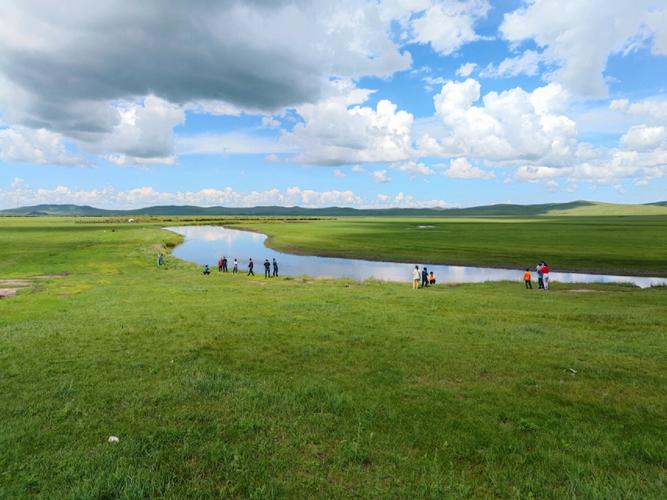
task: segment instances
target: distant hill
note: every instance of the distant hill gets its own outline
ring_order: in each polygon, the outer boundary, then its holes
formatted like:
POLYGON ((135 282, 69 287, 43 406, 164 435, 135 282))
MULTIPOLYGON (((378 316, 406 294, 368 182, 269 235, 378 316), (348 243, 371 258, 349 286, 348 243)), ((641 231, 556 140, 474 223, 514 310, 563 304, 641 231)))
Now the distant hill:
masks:
POLYGON ((501 204, 464 208, 426 208, 420 209, 400 208, 378 209, 357 209, 346 207, 311 208, 270 206, 260 207, 209 207, 164 205, 130 210, 113 210, 101 209, 89 206, 48 204, 22 207, 0 211, 0 215, 11 216, 36 216, 40 215, 61 216, 138 216, 142 215, 165 216, 342 216, 521 216, 621 216, 644 215, 667 215, 667 202, 658 202, 644 205, 636 204, 615 204, 584 201, 575 201, 566 203, 538 204, 533 205, 501 204))

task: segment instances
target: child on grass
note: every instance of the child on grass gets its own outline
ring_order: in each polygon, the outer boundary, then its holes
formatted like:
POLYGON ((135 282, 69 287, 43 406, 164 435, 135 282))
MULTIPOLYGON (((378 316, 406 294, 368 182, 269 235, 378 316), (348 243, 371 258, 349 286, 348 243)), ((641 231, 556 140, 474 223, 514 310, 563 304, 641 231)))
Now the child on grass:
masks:
POLYGON ((532 289, 532 280, 531 273, 529 268, 526 268, 523 277, 526 289, 532 289))

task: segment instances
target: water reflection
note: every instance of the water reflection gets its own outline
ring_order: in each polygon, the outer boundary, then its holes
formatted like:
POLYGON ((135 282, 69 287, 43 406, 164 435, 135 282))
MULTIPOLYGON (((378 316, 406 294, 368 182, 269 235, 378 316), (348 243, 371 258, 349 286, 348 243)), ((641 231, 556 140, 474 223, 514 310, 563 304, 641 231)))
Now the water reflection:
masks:
MULTIPOLYGON (((319 277, 346 278, 361 280, 372 278, 389 281, 409 281, 415 264, 422 266, 422 262, 408 263, 400 263, 369 261, 365 260, 294 255, 278 252, 265 246, 266 236, 262 234, 225 228, 218 226, 185 226, 166 228, 185 237, 185 242, 174 249, 173 256, 199 264, 208 264, 215 267, 219 258, 226 256, 230 265, 234 258, 238 258, 240 269, 245 269, 248 260, 251 256, 256 263, 255 270, 260 275, 263 271, 262 262, 266 259, 278 261, 281 275, 307 275, 319 277)), ((426 265, 429 270, 434 272, 439 282, 460 283, 472 283, 490 281, 522 281, 522 274, 521 270, 441 265, 426 265)), ((602 282, 631 283, 641 287, 660 285, 667 285, 667 278, 654 278, 551 272, 551 281, 585 283, 602 282)))

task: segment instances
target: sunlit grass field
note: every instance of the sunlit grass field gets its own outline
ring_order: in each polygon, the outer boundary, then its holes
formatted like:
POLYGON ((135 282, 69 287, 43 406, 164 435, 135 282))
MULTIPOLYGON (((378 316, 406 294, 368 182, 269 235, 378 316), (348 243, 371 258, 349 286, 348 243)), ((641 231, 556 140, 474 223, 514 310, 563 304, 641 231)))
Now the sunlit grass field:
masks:
MULTIPOLYGON (((196 267, 168 256, 165 269, 155 267, 155 253, 178 243, 178 236, 152 223, 76 223, 71 219, 0 219, 0 278, 68 273, 64 276, 33 280, 34 284, 0 303, 0 497, 89 498, 136 497, 375 498, 511 497, 662 498, 667 490, 667 312, 667 288, 640 290, 625 286, 554 285, 551 292, 528 291, 515 283, 445 286, 413 291, 408 284, 284 278, 269 280, 227 275, 202 276, 196 267), (111 434, 120 438, 115 446, 106 441, 111 434)), ((357 222, 269 223, 255 225, 307 248, 322 245, 328 232, 353 245, 365 234, 379 257, 395 258, 412 248, 412 258, 426 259, 441 247, 396 241, 421 221, 370 221, 357 222)), ((665 223, 651 219, 617 227, 602 225, 570 239, 583 249, 598 249, 608 260, 621 262, 631 247, 600 242, 601 235, 621 231, 637 245, 665 223)), ((651 246, 648 257, 637 251, 633 269, 659 275, 662 248, 651 246)), ((535 221, 488 222, 498 241, 513 242, 517 228, 535 221)), ((435 222, 439 241, 467 222, 435 222)), ((481 248, 484 232, 478 231, 469 248, 481 248)), ((499 254, 513 254, 497 244, 499 254)), ((566 225, 553 229, 567 235, 566 225)), ((258 222, 234 220, 243 226, 258 222)))
POLYGON ((270 235, 268 245, 274 248, 294 253, 412 262, 418 259, 426 263, 525 268, 545 259, 556 270, 647 276, 667 276, 667 217, 651 216, 647 217, 596 217, 464 218, 349 218, 297 223, 239 221, 238 224, 258 230, 270 235))

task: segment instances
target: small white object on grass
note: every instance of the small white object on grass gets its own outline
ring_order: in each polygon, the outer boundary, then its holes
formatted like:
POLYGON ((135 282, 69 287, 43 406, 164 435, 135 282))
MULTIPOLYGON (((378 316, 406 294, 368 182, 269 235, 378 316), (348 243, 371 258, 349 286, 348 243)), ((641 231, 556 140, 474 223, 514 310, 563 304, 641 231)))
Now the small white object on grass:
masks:
POLYGON ((109 436, 108 441, 111 444, 115 444, 119 442, 119 438, 116 436, 109 436))

